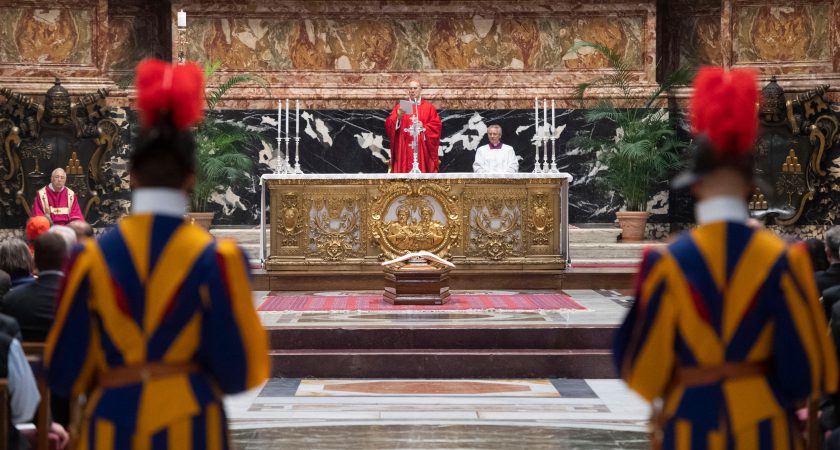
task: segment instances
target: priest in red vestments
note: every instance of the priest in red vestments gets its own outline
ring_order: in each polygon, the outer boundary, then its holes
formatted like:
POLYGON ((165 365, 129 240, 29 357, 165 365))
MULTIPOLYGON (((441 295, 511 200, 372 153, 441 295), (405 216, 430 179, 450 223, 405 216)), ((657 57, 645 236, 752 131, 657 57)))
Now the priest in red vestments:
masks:
MULTIPOLYGON (((421 125, 425 130, 418 136, 418 162, 420 171, 424 173, 439 173, 439 162, 438 151, 442 127, 440 118, 434 106, 420 97, 422 88, 419 81, 411 80, 408 87, 409 100, 412 104, 412 109, 417 108, 417 117, 421 125)), ((413 157, 412 143, 414 138, 406 129, 412 125, 412 113, 406 113, 400 110, 400 105, 398 101, 384 124, 389 137, 391 154, 390 169, 391 173, 406 173, 412 169, 413 157)))
POLYGON ((66 180, 66 173, 62 168, 56 168, 51 175, 51 183, 38 191, 33 205, 32 216, 48 216, 54 225, 65 225, 74 220, 82 220, 83 216, 81 212, 78 199, 75 192, 65 186, 66 180))

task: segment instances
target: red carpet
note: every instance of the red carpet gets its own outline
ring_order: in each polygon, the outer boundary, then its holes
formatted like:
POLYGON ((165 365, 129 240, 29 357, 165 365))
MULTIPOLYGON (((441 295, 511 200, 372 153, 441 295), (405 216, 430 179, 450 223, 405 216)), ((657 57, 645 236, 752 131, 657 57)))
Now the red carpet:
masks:
POLYGON ((270 293, 258 308, 258 311, 383 311, 410 310, 541 310, 587 310, 570 297, 561 293, 550 293, 486 292, 484 293, 466 293, 452 294, 448 303, 441 305, 418 305, 396 306, 385 302, 382 296, 367 293, 341 295, 337 293, 307 294, 286 294, 270 293))
POLYGON ((586 263, 576 264, 572 261, 572 268, 631 268, 636 269, 639 265, 638 263, 630 264, 620 264, 598 263, 586 263))

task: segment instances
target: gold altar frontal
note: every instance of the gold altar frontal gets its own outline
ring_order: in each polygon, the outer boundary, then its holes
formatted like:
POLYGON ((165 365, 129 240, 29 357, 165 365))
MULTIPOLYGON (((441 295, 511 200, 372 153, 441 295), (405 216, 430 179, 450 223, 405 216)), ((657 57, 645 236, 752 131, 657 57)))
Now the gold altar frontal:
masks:
POLYGON ((445 173, 441 174, 379 174, 263 175, 263 253, 265 270, 272 277, 271 290, 324 289, 381 289, 383 272, 380 262, 411 252, 427 250, 457 265, 451 272, 452 287, 456 289, 485 288, 559 288, 568 255, 568 187, 572 177, 567 174, 508 174, 490 175, 445 173), (266 199, 270 206, 270 224, 266 230, 266 199))

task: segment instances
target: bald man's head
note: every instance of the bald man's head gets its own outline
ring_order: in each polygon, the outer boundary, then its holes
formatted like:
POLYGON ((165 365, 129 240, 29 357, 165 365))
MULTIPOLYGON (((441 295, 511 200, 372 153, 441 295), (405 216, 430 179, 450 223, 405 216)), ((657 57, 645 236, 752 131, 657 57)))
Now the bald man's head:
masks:
POLYGON ((415 100, 419 99, 422 91, 422 87, 420 81, 415 79, 410 81, 408 87, 408 95, 410 99, 415 100))
POLYGON ((53 170, 51 176, 51 183, 55 191, 60 191, 65 186, 66 182, 66 174, 64 170, 60 168, 56 168, 58 169, 53 170))

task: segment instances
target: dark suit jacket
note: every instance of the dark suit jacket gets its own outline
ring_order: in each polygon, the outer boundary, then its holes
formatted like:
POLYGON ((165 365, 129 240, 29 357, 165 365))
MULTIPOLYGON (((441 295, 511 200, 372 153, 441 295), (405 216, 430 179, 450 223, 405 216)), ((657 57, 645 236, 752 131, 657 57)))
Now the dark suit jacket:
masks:
POLYGON ((0 309, 1 312, 15 318, 20 326, 24 342, 44 342, 54 320, 56 298, 62 277, 56 273, 48 273, 41 276, 34 282, 15 287, 4 296, 0 309))
POLYGON ((10 290, 11 286, 11 280, 9 274, 4 271, 0 269, 0 301, 9 290, 10 290))
POLYGON ((835 263, 830 265, 827 270, 816 272, 815 276, 818 290, 822 295, 822 292, 831 287, 840 285, 840 263, 835 263))

